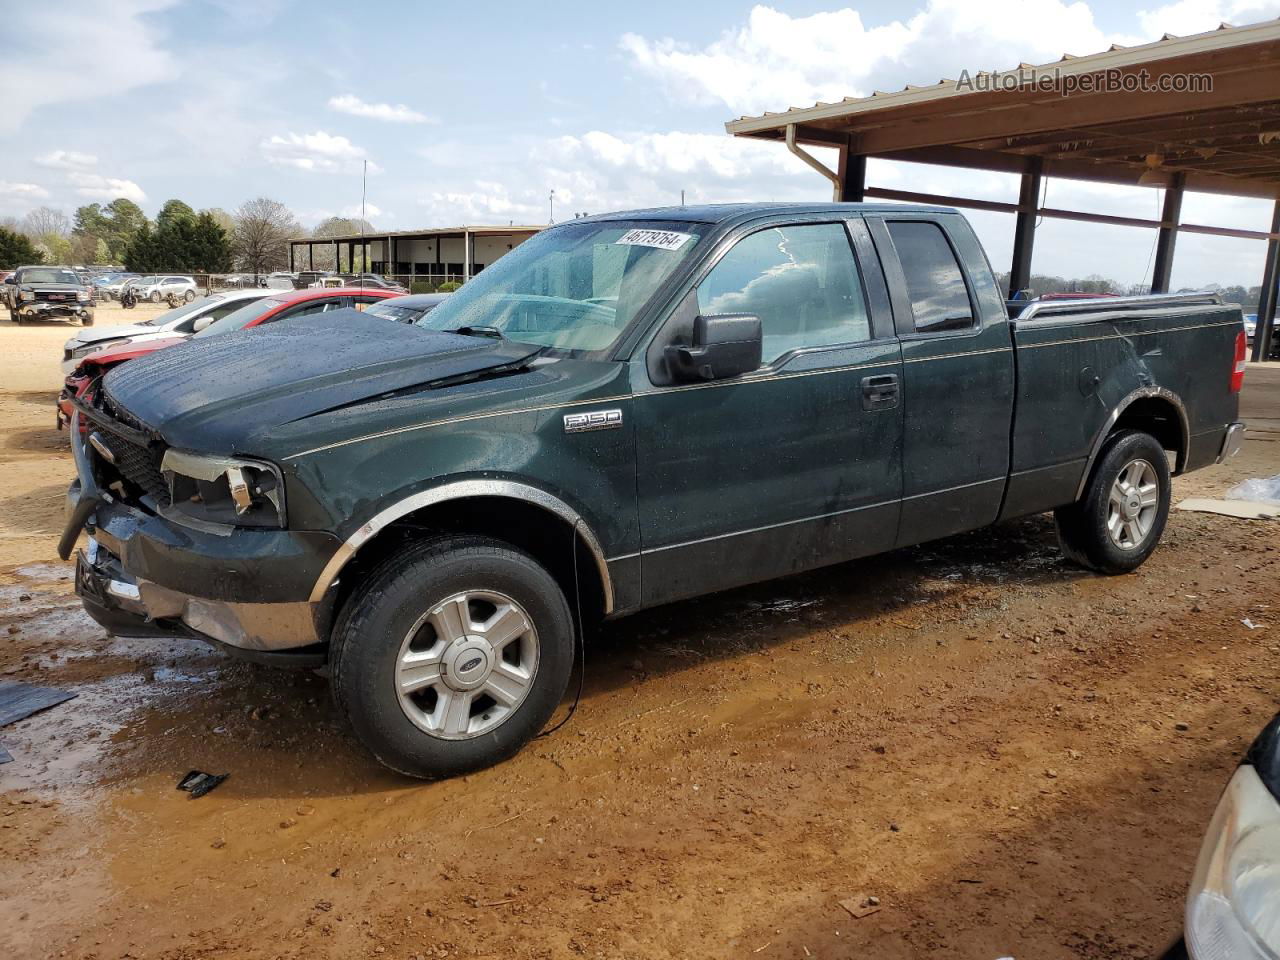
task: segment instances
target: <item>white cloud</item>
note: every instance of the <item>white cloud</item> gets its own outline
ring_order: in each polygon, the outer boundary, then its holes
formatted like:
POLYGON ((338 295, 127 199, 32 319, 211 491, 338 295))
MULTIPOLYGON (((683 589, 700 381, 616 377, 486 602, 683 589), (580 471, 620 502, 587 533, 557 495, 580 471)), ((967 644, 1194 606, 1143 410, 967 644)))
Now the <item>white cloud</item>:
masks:
POLYGON ((1148 40, 1153 40, 1168 32, 1178 37, 1214 30, 1223 22, 1238 25, 1255 23, 1280 16, 1280 3, 1275 0, 1181 0, 1152 10, 1142 10, 1137 17, 1148 40))
POLYGON ((16 182, 0 180, 0 198, 7 200, 32 200, 48 198, 49 192, 44 188, 34 183, 16 182))
POLYGON ((118 0, 107 9, 97 0, 70 0, 57 6, 56 29, 51 31, 50 10, 43 4, 6 4, 4 19, 5 53, 0 62, 0 88, 5 94, 5 109, 0 112, 0 134, 18 130, 29 116, 48 106, 63 103, 80 103, 125 92, 176 77, 178 70, 166 42, 145 15, 170 7, 177 0, 118 0))
POLYGON ((140 204, 146 200, 146 194, 139 185, 132 180, 108 177, 97 174, 72 171, 68 175, 68 179, 72 185, 77 196, 96 201, 107 201, 119 198, 127 199, 140 204))
MULTIPOLYGON (((283 136, 274 135, 260 142, 260 148, 266 160, 275 165, 317 172, 342 172, 359 171, 363 160, 368 158, 364 148, 354 144, 344 136, 329 134, 323 130, 301 135, 291 132, 283 136)), ((370 161, 369 172, 376 172, 379 168, 370 161)))
POLYGON ((96 156, 79 152, 58 149, 33 159, 37 165, 48 168, 72 170, 95 167, 98 161, 96 156))
POLYGON ((395 123, 434 123, 438 121, 403 104, 368 103, 351 93, 330 98, 327 105, 333 111, 359 117, 395 123))
POLYGON ((924 84, 958 72, 1010 68, 1020 59, 1044 62, 1058 59, 1064 52, 1082 54, 1103 50, 1113 42, 1133 42, 1132 38, 1109 36, 1097 27, 1087 3, 1056 0, 1026 0, 973 4, 964 0, 930 0, 925 9, 905 20, 868 28, 857 11, 849 8, 797 18, 763 5, 753 7, 745 25, 726 31, 717 41, 699 49, 669 38, 653 40, 626 33, 619 43, 638 68, 661 81, 673 99, 704 105, 722 103, 736 114, 751 114, 869 94, 875 89, 899 89, 908 83, 924 84))

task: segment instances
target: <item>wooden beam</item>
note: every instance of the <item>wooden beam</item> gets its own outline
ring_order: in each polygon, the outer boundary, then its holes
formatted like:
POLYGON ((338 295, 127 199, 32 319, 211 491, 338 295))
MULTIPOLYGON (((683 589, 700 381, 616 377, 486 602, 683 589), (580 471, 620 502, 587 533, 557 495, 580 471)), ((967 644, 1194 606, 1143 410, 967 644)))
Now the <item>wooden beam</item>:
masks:
POLYGON ((1183 195, 1184 175, 1175 173, 1173 182, 1165 192, 1162 216, 1155 252, 1151 293, 1161 293, 1168 292, 1175 249, 1183 195))
MULTIPOLYGON (((1021 208, 1019 204, 876 187, 866 187, 864 193, 867 198, 882 199, 913 203, 937 205, 1010 214, 1017 214, 1021 208)), ((1158 229, 1165 225, 1163 221, 1150 219, 1126 217, 1053 208, 1038 208, 1038 216, 1091 223, 1158 229)), ((1195 224, 1179 223, 1179 232, 1243 239, 1262 240, 1280 239, 1280 231, 1257 231, 1195 224)))
POLYGON ((1013 300, 1017 293, 1029 287, 1039 200, 1041 194, 1042 168, 1039 160, 1035 159, 1021 177, 1018 211, 1016 218, 1012 260, 1009 281, 1008 299, 1013 300))
POLYGON ((848 144, 840 149, 837 170, 839 182, 839 202, 862 202, 864 198, 866 167, 866 155, 852 153, 852 145, 848 144))
POLYGON ((1270 359, 1275 333, 1274 318, 1280 296, 1280 234, 1280 198, 1274 205, 1271 227, 1271 232, 1277 236, 1268 243, 1259 300, 1258 322, 1255 331, 1252 359, 1256 361, 1270 359))

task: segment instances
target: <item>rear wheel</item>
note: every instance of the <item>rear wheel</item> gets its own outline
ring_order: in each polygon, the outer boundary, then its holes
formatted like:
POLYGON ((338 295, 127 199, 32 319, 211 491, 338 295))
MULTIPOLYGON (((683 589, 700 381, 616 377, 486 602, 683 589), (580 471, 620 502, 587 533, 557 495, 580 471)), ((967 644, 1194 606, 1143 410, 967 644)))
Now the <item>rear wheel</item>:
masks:
POLYGON ((196 293, 192 290, 187 290, 184 295, 183 298, 186 303, 191 303, 196 297, 196 293))
POLYGON ((1117 574, 1134 570, 1147 559, 1157 546, 1167 521, 1171 496, 1171 480, 1165 451, 1153 436, 1137 431, 1120 431, 1108 440, 1100 454, 1081 501, 1055 511, 1055 521, 1063 553, 1074 562, 1102 573, 1117 574))
POLYGON ((10 320, 13 324, 17 325, 21 324, 21 318, 19 313, 15 310, 9 310, 10 320))
POLYGON ((574 626, 566 599, 553 577, 529 556, 500 541, 478 537, 450 537, 410 545, 388 559, 347 602, 332 635, 333 694, 361 742, 387 767, 416 778, 442 778, 489 766, 513 755, 542 729, 561 699, 573 668, 574 626))

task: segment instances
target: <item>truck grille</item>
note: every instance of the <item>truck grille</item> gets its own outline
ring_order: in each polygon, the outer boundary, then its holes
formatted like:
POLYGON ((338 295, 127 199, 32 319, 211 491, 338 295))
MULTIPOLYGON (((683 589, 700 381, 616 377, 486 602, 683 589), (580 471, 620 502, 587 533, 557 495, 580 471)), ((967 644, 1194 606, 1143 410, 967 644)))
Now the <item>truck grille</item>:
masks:
POLYGON ((73 304, 77 302, 77 294, 73 291, 68 292, 60 291, 35 291, 35 297, 36 301, 45 302, 68 303, 73 304))
MULTIPOLYGON (((168 485, 160 469, 163 454, 161 450, 139 444, 106 430, 97 431, 98 440, 110 451, 114 458, 114 464, 100 460, 102 474, 114 471, 127 482, 151 497, 162 507, 170 506, 170 495, 168 485)), ((110 479, 106 485, 110 487, 110 479)))

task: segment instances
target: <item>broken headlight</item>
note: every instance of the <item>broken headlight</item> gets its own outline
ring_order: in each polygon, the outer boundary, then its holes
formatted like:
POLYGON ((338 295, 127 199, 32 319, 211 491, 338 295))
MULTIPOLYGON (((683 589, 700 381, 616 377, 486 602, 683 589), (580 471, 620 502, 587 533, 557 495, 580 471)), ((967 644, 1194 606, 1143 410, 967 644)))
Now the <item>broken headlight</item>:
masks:
POLYGON ((279 469, 268 462, 234 458, 204 456, 169 449, 164 456, 160 468, 169 486, 172 510, 193 520, 225 525, 281 528, 285 526, 285 507, 283 481, 279 469))

